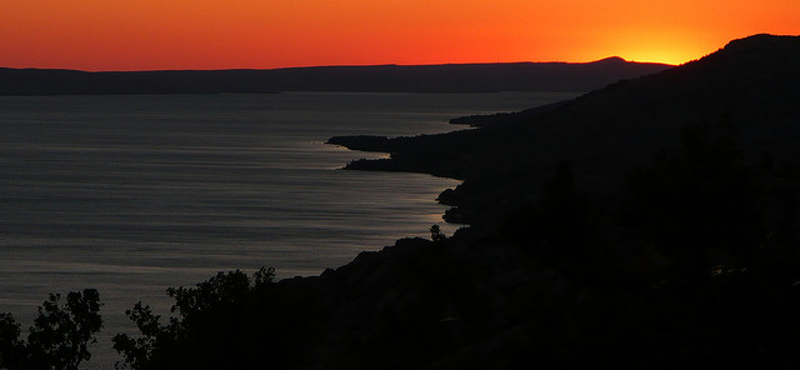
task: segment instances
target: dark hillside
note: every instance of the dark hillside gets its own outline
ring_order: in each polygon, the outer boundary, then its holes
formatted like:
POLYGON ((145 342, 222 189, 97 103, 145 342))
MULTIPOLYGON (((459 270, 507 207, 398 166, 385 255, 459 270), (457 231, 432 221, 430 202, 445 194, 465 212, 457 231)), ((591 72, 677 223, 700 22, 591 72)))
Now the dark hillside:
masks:
POLYGON ((389 150, 390 160, 353 162, 348 168, 420 171, 465 179, 464 184, 439 196, 442 201, 458 206, 446 216, 471 225, 448 237, 432 226, 430 239, 403 239, 379 252, 363 252, 349 264, 313 277, 272 282, 271 270, 260 270, 251 281, 241 272, 222 273, 194 288, 171 289, 178 317, 166 323, 140 305, 130 312, 143 337, 118 336, 114 343, 133 369, 243 369, 271 367, 289 369, 490 369, 565 368, 669 369, 695 367, 795 369, 800 365, 800 223, 800 156, 797 152, 800 37, 757 36, 733 42, 713 55, 674 69, 610 86, 561 105, 502 117, 476 130, 399 139, 337 138, 330 141, 367 150, 389 150))

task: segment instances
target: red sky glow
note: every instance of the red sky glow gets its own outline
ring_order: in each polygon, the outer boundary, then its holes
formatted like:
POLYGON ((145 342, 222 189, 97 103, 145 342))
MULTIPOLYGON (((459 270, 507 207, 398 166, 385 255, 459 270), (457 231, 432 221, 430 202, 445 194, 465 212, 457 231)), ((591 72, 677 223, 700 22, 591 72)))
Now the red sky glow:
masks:
POLYGON ((637 61, 653 61, 678 64, 707 55, 731 40, 757 33, 800 34, 800 3, 796 0, 653 0, 548 0, 217 0, 0 0, 0 66, 16 68, 62 68, 88 70, 131 70, 265 68, 325 65, 420 64, 534 61, 591 61, 614 55, 637 61))

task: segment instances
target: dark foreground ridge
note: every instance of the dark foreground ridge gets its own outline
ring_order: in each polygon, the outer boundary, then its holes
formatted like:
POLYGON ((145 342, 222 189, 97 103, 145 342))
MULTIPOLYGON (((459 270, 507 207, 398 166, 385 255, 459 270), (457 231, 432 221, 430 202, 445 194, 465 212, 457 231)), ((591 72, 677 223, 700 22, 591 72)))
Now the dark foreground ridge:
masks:
POLYGON ((341 143, 373 150, 390 149, 391 160, 353 162, 349 168, 410 170, 465 179, 459 188, 443 192, 439 199, 455 207, 446 217, 471 225, 448 237, 432 226, 430 239, 402 239, 378 252, 363 252, 349 264, 313 277, 273 281, 273 270, 263 268, 251 278, 241 272, 221 273, 196 287, 171 289, 177 317, 166 322, 140 303, 128 313, 142 335, 118 335, 114 343, 131 369, 462 369, 593 368, 608 365, 622 369, 731 368, 798 368, 800 360, 800 206, 800 126, 800 38, 759 35, 734 42, 699 61, 642 78, 621 82, 555 107, 483 120, 479 129, 448 134, 396 139, 341 138, 341 143))
POLYGON ((610 58, 590 63, 517 63, 402 66, 393 65, 373 66, 342 66, 295 68, 264 70, 171 71, 125 72, 88 72, 64 70, 10 69, 0 68, 0 95, 69 95, 231 93, 269 93, 287 91, 399 92, 464 93, 508 91, 545 91, 564 92, 589 91, 621 79, 632 78, 660 71, 672 66, 661 64, 627 62, 619 58, 610 58))

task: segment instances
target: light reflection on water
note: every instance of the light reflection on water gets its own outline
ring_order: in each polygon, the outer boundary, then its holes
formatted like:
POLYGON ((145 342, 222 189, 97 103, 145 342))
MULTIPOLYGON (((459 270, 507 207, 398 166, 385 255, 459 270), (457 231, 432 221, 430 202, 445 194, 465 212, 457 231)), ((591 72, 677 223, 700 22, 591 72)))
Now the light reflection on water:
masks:
MULTIPOLYGON (((445 124, 449 118, 469 114, 516 110, 567 98, 572 94, 511 93, 499 94, 375 94, 293 93, 264 95, 1 97, 0 107, 0 312, 13 312, 25 328, 48 293, 94 287, 102 294, 105 327, 88 368, 110 368, 117 358, 108 347, 113 334, 132 330, 122 313, 139 299, 152 305, 158 313, 168 314, 169 301, 163 292, 167 286, 192 285, 222 270, 254 270, 263 265, 276 267, 279 277, 319 274, 324 268, 341 266, 363 250, 381 248, 404 236, 427 236, 430 225, 440 223, 445 208, 433 202, 440 191, 457 185, 457 181, 418 174, 334 171, 353 159, 386 157, 379 153, 357 153, 323 143, 329 136, 371 134, 392 136, 444 132, 459 128, 445 124)), ((443 224, 443 232, 452 233, 457 227, 443 224)))

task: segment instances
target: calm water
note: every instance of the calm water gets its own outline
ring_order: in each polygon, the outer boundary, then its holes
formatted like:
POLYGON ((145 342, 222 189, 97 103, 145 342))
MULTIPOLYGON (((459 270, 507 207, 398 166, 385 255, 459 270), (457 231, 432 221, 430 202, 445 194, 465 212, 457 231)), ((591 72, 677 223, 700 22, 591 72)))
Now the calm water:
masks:
MULTIPOLYGON (((110 350, 110 336, 132 329, 122 313, 139 300, 149 303, 160 313, 167 314, 170 302, 163 292, 167 286, 192 285, 221 270, 241 269, 251 272, 261 266, 275 266, 280 277, 319 274, 322 270, 349 262, 361 250, 376 250, 403 236, 427 236, 430 225, 440 223, 444 208, 433 201, 438 193, 458 182, 420 174, 343 171, 337 169, 353 159, 380 155, 354 152, 322 143, 333 135, 374 134, 392 136, 451 131, 460 128, 445 124, 449 118, 467 114, 517 110, 568 98, 574 95, 544 93, 442 94, 291 93, 271 95, 0 97, 0 312, 12 312, 26 329, 46 294, 92 287, 101 291, 105 327, 88 368, 111 368, 118 356, 110 350)), ((443 225, 449 234, 456 228, 443 225)))

